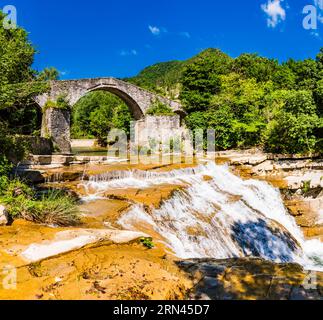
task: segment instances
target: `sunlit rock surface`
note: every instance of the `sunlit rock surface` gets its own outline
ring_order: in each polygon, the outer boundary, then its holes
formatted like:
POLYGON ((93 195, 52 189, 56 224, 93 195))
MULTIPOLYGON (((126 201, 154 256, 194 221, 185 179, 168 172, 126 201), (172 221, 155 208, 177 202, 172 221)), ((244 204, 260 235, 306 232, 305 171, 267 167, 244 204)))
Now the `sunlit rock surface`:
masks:
POLYGON ((17 290, 0 290, 0 299, 322 299, 322 272, 315 272, 314 290, 306 286, 308 273, 305 269, 319 269, 322 262, 320 255, 322 235, 321 196, 318 176, 321 164, 308 161, 274 162, 263 154, 240 152, 228 152, 220 154, 216 161, 219 166, 229 162, 230 167, 207 165, 206 161, 188 163, 135 165, 126 162, 97 164, 93 163, 55 168, 34 167, 42 188, 50 187, 66 190, 81 201, 80 208, 82 212, 81 223, 77 228, 55 228, 18 220, 11 226, 0 227, 0 261, 5 265, 11 265, 17 268, 17 290), (140 241, 140 237, 152 237, 155 247, 149 251, 140 241), (304 184, 304 170, 315 170, 314 179, 304 184), (209 259, 190 259, 207 257, 209 259))
POLYGON ((208 259, 181 261, 178 264, 181 269, 187 272, 194 284, 188 295, 190 299, 202 300, 305 300, 323 300, 323 273, 319 272, 312 274, 303 270, 299 265, 293 264, 275 264, 259 259, 245 258, 243 259, 216 260, 208 259))

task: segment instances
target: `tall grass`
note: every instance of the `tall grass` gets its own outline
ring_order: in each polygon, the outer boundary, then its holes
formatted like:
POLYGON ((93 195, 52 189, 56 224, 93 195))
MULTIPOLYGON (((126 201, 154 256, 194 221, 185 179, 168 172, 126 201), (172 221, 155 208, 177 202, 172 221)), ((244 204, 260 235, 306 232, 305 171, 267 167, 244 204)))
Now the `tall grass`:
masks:
POLYGON ((48 190, 40 196, 36 191, 21 181, 16 179, 16 180, 7 181, 6 185, 0 191, 0 203, 5 204, 10 217, 12 219, 22 218, 33 222, 58 226, 73 226, 80 223, 80 212, 75 199, 61 191, 55 190, 48 190))
POLYGON ((80 212, 77 205, 76 200, 71 197, 66 195, 59 191, 55 190, 51 190, 42 196, 40 200, 33 201, 32 206, 21 215, 24 219, 38 223, 42 223, 51 225, 62 226, 72 226, 77 225, 80 221, 80 212))

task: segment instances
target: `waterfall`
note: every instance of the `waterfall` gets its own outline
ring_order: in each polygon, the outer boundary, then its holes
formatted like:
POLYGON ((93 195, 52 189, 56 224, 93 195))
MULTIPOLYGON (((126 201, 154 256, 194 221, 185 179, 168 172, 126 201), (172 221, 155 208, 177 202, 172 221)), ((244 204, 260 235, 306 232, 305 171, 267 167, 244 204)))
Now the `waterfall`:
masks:
POLYGON ((127 188, 147 188, 154 185, 165 184, 181 184, 186 185, 187 183, 191 183, 196 180, 196 177, 204 172, 205 168, 204 166, 197 166, 199 167, 175 170, 168 172, 160 172, 137 170, 113 171, 89 177, 89 180, 80 184, 90 193, 90 190, 95 190, 95 194, 90 194, 92 200, 96 196, 101 199, 101 194, 110 189, 127 188))
POLYGON ((301 264, 306 268, 319 270, 323 269, 323 244, 318 240, 312 240, 306 241, 301 230, 297 225, 293 217, 289 215, 284 205, 279 191, 265 182, 254 180, 243 180, 231 173, 227 166, 220 166, 210 162, 195 168, 176 170, 164 173, 140 171, 114 172, 92 178, 87 184, 99 196, 101 192, 113 188, 127 188, 131 187, 146 188, 153 185, 164 184, 182 184, 187 187, 176 191, 170 199, 163 202, 159 209, 146 209, 139 204, 132 206, 130 210, 122 215, 118 222, 122 228, 139 231, 141 223, 148 225, 161 235, 167 247, 180 258, 203 258, 207 257, 219 259, 250 256, 259 257, 279 263, 284 262, 293 262, 301 264))

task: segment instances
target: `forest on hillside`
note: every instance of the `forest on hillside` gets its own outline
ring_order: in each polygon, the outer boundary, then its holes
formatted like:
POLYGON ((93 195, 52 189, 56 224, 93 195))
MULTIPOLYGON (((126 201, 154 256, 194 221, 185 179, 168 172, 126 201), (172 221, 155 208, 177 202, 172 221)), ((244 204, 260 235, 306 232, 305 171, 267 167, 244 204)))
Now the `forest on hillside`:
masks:
MULTIPOLYGON (((174 61, 156 64, 145 69, 136 77, 124 79, 136 85, 182 103, 187 114, 185 121, 190 130, 201 129, 215 129, 216 149, 223 150, 238 148, 262 147, 266 151, 276 153, 311 153, 322 152, 323 75, 323 47, 315 59, 308 59, 301 61, 289 60, 281 64, 275 60, 262 57, 256 54, 243 54, 234 59, 217 49, 209 49, 186 61, 174 61)), ((117 122, 116 128, 127 128, 123 125, 128 125, 130 116, 124 103, 109 94, 99 93, 92 93, 89 97, 79 102, 74 110, 72 131, 74 137, 97 137, 102 140, 108 130, 117 122), (100 133, 95 133, 98 123, 100 123, 100 133), (117 110, 117 115, 113 115, 113 110, 117 110), (108 118, 103 115, 111 114, 108 118)))
POLYGON ((245 53, 234 59, 217 49, 209 49, 186 61, 177 61, 162 63, 146 68, 136 77, 126 80, 155 92, 181 101, 187 113, 186 124, 191 129, 215 129, 216 135, 216 145, 219 150, 224 150, 232 148, 245 148, 257 146, 263 147, 266 151, 276 153, 303 153, 322 152, 323 74, 323 47, 314 59, 307 59, 303 61, 296 61, 292 59, 280 64, 277 60, 265 58, 255 54, 245 53))
MULTIPOLYGON (((191 129, 215 129, 216 149, 223 150, 234 148, 247 148, 257 146, 274 153, 322 153, 323 73, 323 47, 315 58, 302 61, 289 60, 283 63, 254 54, 245 53, 234 59, 218 49, 208 49, 187 61, 174 61, 156 64, 145 69, 137 76, 125 80, 151 91, 181 102, 185 109, 187 115, 185 119, 186 125, 191 129)), ((0 152, 2 156, 10 153, 23 154, 22 146, 15 143, 15 136, 20 135, 40 135, 41 111, 32 98, 48 89, 48 81, 58 79, 60 74, 54 67, 39 71, 33 70, 32 66, 36 52, 35 48, 28 38, 27 32, 21 28, 6 30, 0 26, 0 152)), ((72 138, 97 138, 103 141, 110 130, 115 127, 129 131, 131 115, 127 107, 120 99, 106 92, 94 92, 84 97, 72 109, 72 138)), ((160 106, 152 107, 150 114, 169 114, 169 110, 160 106)), ((69 107, 63 101, 49 102, 49 107, 69 107)))

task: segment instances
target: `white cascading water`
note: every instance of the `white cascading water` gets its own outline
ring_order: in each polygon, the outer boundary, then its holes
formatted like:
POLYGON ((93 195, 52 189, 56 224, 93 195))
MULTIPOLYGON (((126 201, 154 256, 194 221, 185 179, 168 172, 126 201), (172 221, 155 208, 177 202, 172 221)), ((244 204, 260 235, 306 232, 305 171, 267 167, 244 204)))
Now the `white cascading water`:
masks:
POLYGON ((116 172, 92 177, 90 181, 83 183, 85 187, 96 192, 88 195, 84 200, 91 200, 102 197, 103 192, 109 189, 134 187, 146 188, 152 185, 165 184, 181 184, 188 186, 182 190, 176 191, 172 198, 163 202, 160 208, 147 210, 142 205, 135 205, 119 219, 119 223, 123 228, 135 230, 141 222, 148 224, 166 240, 166 244, 179 258, 204 258, 208 257, 219 259, 250 256, 259 257, 276 262, 295 262, 301 264, 308 269, 323 270, 323 244, 318 240, 305 240, 301 230, 285 208, 279 192, 267 183, 255 180, 243 180, 231 173, 227 166, 221 166, 209 162, 196 168, 179 170, 163 173, 140 171, 116 172), (206 175, 212 179, 205 179, 206 175))

